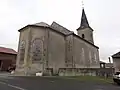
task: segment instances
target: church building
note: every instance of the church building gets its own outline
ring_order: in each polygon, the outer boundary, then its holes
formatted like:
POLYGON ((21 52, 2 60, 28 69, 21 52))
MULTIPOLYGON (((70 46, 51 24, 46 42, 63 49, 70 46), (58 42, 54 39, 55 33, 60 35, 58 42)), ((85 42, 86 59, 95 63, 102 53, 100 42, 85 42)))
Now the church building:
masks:
POLYGON ((95 68, 100 68, 99 61, 99 48, 95 45, 94 44, 93 34, 93 30, 90 26, 87 19, 84 9, 82 9, 81 23, 79 28, 77 30, 77 35, 72 31, 71 31, 55 22, 54 22, 50 25, 47 24, 43 22, 38 23, 34 24, 28 25, 20 29, 19 32, 20 32, 18 50, 17 61, 16 65, 17 63, 16 73, 25 74, 23 75, 29 74, 33 74, 40 71, 44 72, 47 70, 52 70, 52 73, 58 73, 60 69, 73 69, 90 68, 94 69, 95 68))

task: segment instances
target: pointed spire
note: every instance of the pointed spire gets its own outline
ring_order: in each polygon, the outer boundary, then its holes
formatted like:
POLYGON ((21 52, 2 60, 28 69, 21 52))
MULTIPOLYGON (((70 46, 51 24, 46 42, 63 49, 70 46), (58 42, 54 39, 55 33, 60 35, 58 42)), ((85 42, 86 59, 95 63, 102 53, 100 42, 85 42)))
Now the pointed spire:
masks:
POLYGON ((85 12, 83 7, 82 12, 81 23, 80 27, 83 28, 88 28, 89 26, 89 25, 85 12))
POLYGON ((77 30, 83 29, 86 28, 91 28, 92 29, 89 25, 85 12, 84 7, 83 7, 82 11, 81 22, 80 26, 77 30))

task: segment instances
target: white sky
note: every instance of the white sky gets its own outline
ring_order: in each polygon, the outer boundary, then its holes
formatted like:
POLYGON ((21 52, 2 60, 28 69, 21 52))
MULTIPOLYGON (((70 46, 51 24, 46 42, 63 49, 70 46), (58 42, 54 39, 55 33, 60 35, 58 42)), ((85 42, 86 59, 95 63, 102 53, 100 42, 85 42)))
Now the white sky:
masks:
MULTIPOLYGON (((82 7, 81 0, 0 0, 0 46, 2 46, 15 49, 17 51, 19 34, 18 30, 24 26, 28 24, 37 23, 42 21, 43 22, 50 24, 53 22, 51 21, 55 21, 58 23, 71 30, 76 32, 76 30, 80 25, 81 13, 82 7)), ((91 27, 94 29, 94 37, 95 45, 99 46, 100 48, 100 56, 101 60, 108 61, 108 57, 117 52, 120 51, 120 26, 119 28, 120 22, 120 9, 119 11, 120 5, 119 6, 120 0, 84 0, 84 5, 86 14, 91 27)))

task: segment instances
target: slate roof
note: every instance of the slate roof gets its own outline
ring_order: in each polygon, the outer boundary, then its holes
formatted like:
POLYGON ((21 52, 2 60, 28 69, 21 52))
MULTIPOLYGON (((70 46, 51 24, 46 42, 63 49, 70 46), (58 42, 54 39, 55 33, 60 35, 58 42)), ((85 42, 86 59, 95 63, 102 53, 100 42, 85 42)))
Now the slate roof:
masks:
POLYGON ((12 54, 16 54, 18 53, 14 50, 10 48, 0 47, 0 53, 12 54))
POLYGON ((120 52, 117 53, 111 56, 114 58, 120 58, 120 52))
POLYGON ((53 22, 50 27, 66 35, 73 33, 73 32, 64 27, 59 24, 55 22, 53 22))
POLYGON ((93 30, 89 25, 86 14, 85 15, 85 11, 83 7, 82 12, 81 23, 79 28, 76 30, 83 30, 85 28, 90 28, 93 32, 93 30))
POLYGON ((50 27, 47 23, 43 22, 38 23, 32 24, 33 25, 46 27, 50 27))

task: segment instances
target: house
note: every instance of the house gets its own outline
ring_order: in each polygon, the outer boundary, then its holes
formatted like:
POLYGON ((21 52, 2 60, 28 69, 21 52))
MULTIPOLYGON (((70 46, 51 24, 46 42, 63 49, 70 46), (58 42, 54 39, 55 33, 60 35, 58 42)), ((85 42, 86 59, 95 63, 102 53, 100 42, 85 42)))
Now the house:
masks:
POLYGON ((102 61, 100 61, 100 67, 99 72, 99 76, 113 76, 114 70, 113 63, 106 63, 102 61))
POLYGON ((17 52, 14 50, 9 48, 1 47, 0 48, 0 71, 7 71, 9 67, 16 64, 16 62, 17 52))
POLYGON ((113 55, 112 54, 113 61, 113 65, 115 69, 115 73, 116 71, 120 71, 120 52, 117 53, 113 55))
POLYGON ((100 61, 100 68, 113 68, 113 63, 106 63, 102 61, 100 61))

